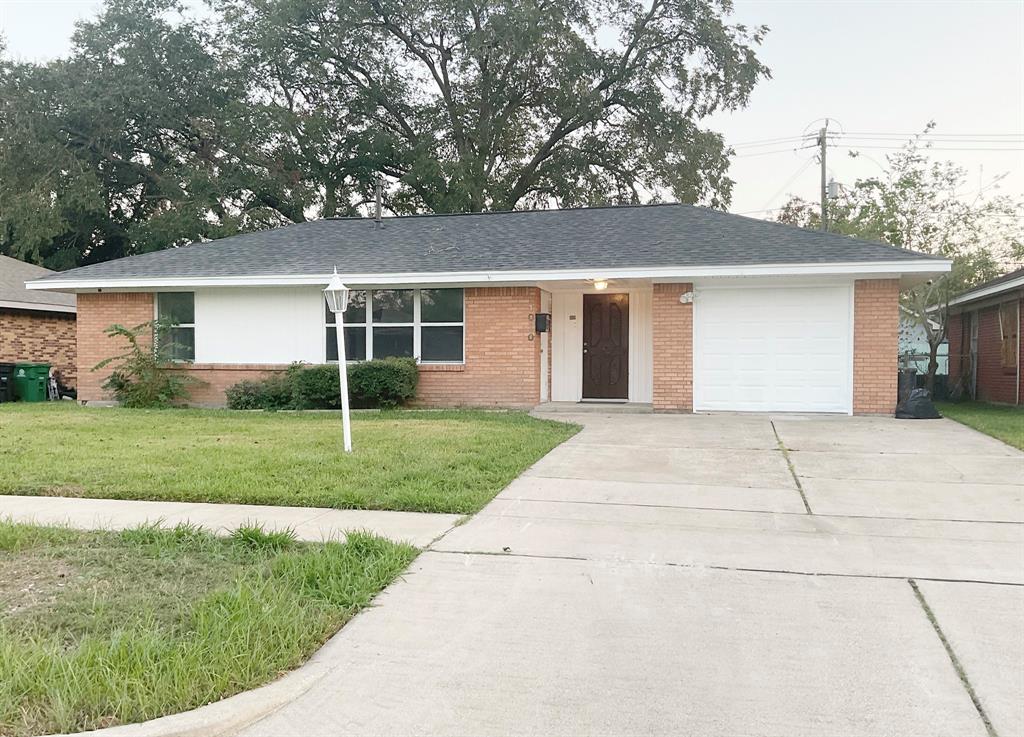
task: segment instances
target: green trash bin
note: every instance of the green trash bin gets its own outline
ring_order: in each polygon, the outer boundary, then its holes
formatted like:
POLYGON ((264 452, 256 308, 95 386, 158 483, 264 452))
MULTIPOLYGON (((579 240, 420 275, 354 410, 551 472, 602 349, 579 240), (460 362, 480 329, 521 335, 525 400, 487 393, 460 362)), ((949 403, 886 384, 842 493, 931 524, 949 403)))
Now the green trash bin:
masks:
POLYGON ((42 363, 17 363, 14 369, 14 393, 17 400, 28 402, 36 402, 47 401, 47 386, 50 364, 42 363))

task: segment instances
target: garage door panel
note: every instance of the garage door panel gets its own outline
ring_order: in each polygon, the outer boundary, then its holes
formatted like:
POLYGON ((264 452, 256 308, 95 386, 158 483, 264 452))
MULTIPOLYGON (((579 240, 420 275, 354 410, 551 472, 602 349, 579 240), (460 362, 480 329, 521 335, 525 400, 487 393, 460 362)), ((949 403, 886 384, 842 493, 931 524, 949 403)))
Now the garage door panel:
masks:
POLYGON ((851 365, 850 348, 851 310, 850 287, 710 289, 698 290, 695 308, 695 363, 694 392, 695 410, 849 412, 851 404, 851 365))

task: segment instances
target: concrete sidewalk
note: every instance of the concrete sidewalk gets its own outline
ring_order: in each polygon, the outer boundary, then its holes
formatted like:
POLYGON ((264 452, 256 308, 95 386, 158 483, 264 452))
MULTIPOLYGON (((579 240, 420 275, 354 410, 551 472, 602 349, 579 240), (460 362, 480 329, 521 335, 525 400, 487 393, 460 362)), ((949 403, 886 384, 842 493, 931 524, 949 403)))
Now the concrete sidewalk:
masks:
POLYGON ((61 524, 80 529, 122 529, 146 523, 158 522, 166 528, 185 522, 196 524, 217 534, 225 534, 244 524, 257 523, 269 530, 291 528, 300 540, 316 542, 343 538, 346 531, 366 530, 395 541, 405 541, 422 548, 451 529, 460 520, 460 515, 405 512, 225 504, 168 502, 0 495, 0 519, 39 524, 61 524))

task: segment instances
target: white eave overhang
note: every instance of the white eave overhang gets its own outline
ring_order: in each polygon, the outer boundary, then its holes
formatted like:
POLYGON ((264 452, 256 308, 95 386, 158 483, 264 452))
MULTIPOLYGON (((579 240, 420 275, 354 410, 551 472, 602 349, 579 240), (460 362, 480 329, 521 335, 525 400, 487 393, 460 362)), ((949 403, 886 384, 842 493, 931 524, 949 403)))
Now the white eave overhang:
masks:
MULTIPOLYGON (((515 285, 533 285, 541 282, 575 280, 647 279, 660 282, 686 282, 694 279, 720 277, 839 276, 877 278, 898 278, 904 275, 942 274, 950 270, 952 261, 929 259, 901 261, 788 264, 764 264, 713 266, 646 267, 600 269, 380 273, 351 273, 338 271, 346 285, 362 287, 412 285, 428 284, 433 285, 446 284, 462 286, 515 285)), ((191 277, 135 277, 115 279, 42 279, 26 282, 26 288, 34 290, 78 291, 113 290, 119 291, 184 288, 325 285, 332 275, 326 272, 321 275, 278 275, 191 277)))
POLYGON ((983 287, 966 293, 950 300, 948 304, 952 306, 976 301, 1005 292, 1011 292, 1017 289, 1024 289, 1024 274, 1021 277, 987 287, 983 287))
POLYGON ((76 307, 72 305, 56 304, 33 302, 0 300, 0 309, 6 309, 32 311, 51 312, 68 313, 72 314, 76 313, 76 307))

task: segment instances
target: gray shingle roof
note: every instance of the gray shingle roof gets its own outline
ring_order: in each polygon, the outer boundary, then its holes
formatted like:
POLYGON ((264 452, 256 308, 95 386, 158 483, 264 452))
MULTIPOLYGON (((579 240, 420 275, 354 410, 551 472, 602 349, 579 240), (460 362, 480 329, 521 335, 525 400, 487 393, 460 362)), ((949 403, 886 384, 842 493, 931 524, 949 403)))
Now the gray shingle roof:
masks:
POLYGON ((33 290, 27 290, 24 285, 26 281, 51 276, 56 272, 6 256, 0 255, 0 302, 25 303, 25 309, 31 309, 31 305, 38 305, 41 310, 48 306, 62 308, 74 308, 76 304, 75 295, 33 290))
POLYGON ((662 205, 444 215, 427 215, 385 218, 380 227, 371 219, 356 218, 319 220, 82 267, 50 277, 53 281, 158 277, 212 277, 328 274, 336 267, 346 274, 386 274, 420 272, 463 272, 775 264, 900 261, 925 259, 921 254, 881 244, 685 205, 662 205))
POLYGON ((1006 284, 1007 291, 1015 287, 1010 283, 1024 277, 1024 267, 1010 272, 994 279, 988 281, 964 291, 955 297, 955 302, 961 303, 970 301, 975 293, 980 292, 984 292, 984 296, 991 296, 993 288, 1006 284))

